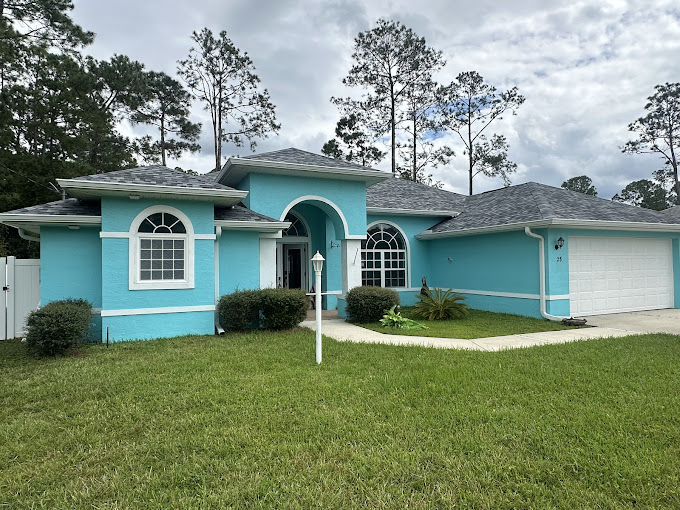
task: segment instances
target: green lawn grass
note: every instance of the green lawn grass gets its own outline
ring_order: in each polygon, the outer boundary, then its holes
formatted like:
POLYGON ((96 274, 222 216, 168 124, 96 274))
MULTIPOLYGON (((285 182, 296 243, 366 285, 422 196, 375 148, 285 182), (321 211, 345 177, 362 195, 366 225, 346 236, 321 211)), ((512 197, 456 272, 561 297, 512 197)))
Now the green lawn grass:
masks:
POLYGON ((384 327, 380 322, 361 324, 355 324, 381 333, 403 335, 447 338, 470 339, 538 332, 574 329, 557 322, 516 315, 469 309, 468 317, 457 320, 442 320, 430 321, 415 314, 413 307, 401 307, 402 316, 413 319, 429 328, 427 329, 406 330, 384 327))
POLYGON ((495 353, 324 341, 324 364, 314 364, 314 334, 304 329, 288 333, 255 333, 217 337, 193 337, 86 347, 70 357, 36 360, 15 340, 0 343, 0 508, 366 508, 680 508, 680 337, 665 335, 636 336, 512 350, 495 353))

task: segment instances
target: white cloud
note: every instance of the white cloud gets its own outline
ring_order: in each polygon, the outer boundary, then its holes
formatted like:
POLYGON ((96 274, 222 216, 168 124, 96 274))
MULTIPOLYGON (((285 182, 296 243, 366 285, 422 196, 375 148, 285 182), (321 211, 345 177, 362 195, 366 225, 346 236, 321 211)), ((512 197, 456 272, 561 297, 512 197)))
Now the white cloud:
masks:
MULTIPOLYGON (((207 26, 216 31, 224 29, 237 45, 249 53, 277 108, 282 133, 259 143, 260 151, 293 146, 317 152, 333 132, 338 113, 329 101, 330 96, 350 93, 340 82, 349 68, 354 35, 370 27, 379 17, 399 19, 444 52, 448 64, 438 79, 450 82, 459 72, 474 69, 499 88, 518 87, 527 100, 516 115, 500 121, 495 131, 507 135, 511 157, 519 166, 512 182, 538 181, 558 186, 566 178, 584 173, 592 177, 602 197, 609 197, 633 179, 647 178, 661 163, 653 157, 623 155, 618 148, 629 139, 627 124, 643 114, 644 103, 656 83, 680 81, 680 8, 670 1, 549 2, 538 0, 452 3, 444 0, 414 3, 410 0, 340 1, 327 2, 286 0, 246 1, 199 0, 171 3, 163 0, 100 2, 75 0, 74 19, 98 34, 95 44, 87 50, 101 59, 120 52, 145 63, 148 68, 175 74, 176 62, 187 54, 191 32, 207 26)), ((446 167, 435 170, 435 177, 444 181, 449 189, 465 193, 467 180, 461 146, 454 144, 459 157, 446 167)), ((183 157, 177 164, 207 172, 212 166, 209 120, 198 104, 193 115, 205 125, 203 154, 183 157)), ((476 192, 499 187, 501 181, 477 177, 476 192)), ((232 147, 224 147, 225 154, 244 153, 232 147)), ((455 143, 451 135, 437 141, 455 143)))

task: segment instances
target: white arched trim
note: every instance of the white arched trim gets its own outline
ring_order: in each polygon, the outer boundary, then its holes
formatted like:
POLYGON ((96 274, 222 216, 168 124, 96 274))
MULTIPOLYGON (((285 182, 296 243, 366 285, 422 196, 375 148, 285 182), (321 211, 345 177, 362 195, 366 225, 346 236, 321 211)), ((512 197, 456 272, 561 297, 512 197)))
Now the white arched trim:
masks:
POLYGON ((165 206, 157 205, 146 208, 139 213, 132 222, 130 228, 129 233, 132 235, 136 235, 138 231, 139 227, 146 217, 156 213, 166 212, 172 214, 182 221, 185 227, 187 235, 195 236, 194 235, 193 225, 187 216, 180 210, 170 206, 165 206))
MULTIPOLYGON (((308 222, 306 220, 302 215, 295 211, 291 210, 290 210, 285 214, 289 214, 293 216, 300 221, 303 225, 308 235, 299 237, 295 236, 299 239, 306 238, 311 238, 311 233, 308 222)), ((285 239, 285 235, 281 238, 285 239)))
POLYGON ((284 221, 286 215, 294 206, 303 202, 314 201, 324 203, 334 209, 341 221, 343 226, 345 239, 365 239, 365 235, 350 235, 348 229, 348 225, 344 214, 338 206, 330 200, 324 197, 313 195, 305 195, 294 200, 288 204, 281 214, 280 221, 284 221))
POLYGON ((402 236, 404 240, 406 248, 406 276, 407 288, 412 287, 411 268, 411 249, 409 241, 407 236, 401 227, 397 224, 391 221, 385 220, 377 220, 370 223, 366 228, 367 232, 373 227, 379 224, 385 224, 390 226, 396 229, 402 236))
POLYGON ((194 246, 195 236, 193 226, 188 216, 178 209, 168 206, 155 205, 142 210, 132 221, 128 235, 129 239, 129 290, 136 290, 187 289, 194 288, 194 246), (140 280, 140 241, 140 237, 159 239, 184 239, 184 280, 140 280), (144 219, 153 214, 162 212, 171 214, 178 218, 185 226, 186 234, 140 234, 138 230, 144 219))

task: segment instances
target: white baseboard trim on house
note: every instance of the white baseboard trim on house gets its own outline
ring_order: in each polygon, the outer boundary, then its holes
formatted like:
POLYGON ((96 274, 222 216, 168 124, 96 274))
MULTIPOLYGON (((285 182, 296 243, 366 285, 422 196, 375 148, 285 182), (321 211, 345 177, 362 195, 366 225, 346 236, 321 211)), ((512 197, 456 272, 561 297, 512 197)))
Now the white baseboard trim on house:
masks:
POLYGON ((129 316, 134 315, 163 314, 172 313, 195 312, 213 311, 214 313, 215 305, 198 305, 196 306, 181 306, 169 307, 147 308, 128 309, 108 310, 101 310, 101 317, 129 316))

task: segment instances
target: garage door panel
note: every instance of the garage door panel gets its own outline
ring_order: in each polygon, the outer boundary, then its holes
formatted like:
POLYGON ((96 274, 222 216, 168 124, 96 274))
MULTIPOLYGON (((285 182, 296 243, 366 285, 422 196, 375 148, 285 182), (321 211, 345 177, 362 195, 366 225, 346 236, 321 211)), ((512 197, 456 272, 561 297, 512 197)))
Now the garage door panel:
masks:
POLYGON ((669 239, 570 237, 569 242, 569 265, 570 305, 572 315, 582 315, 666 308, 673 306, 673 290, 672 247, 669 239))

